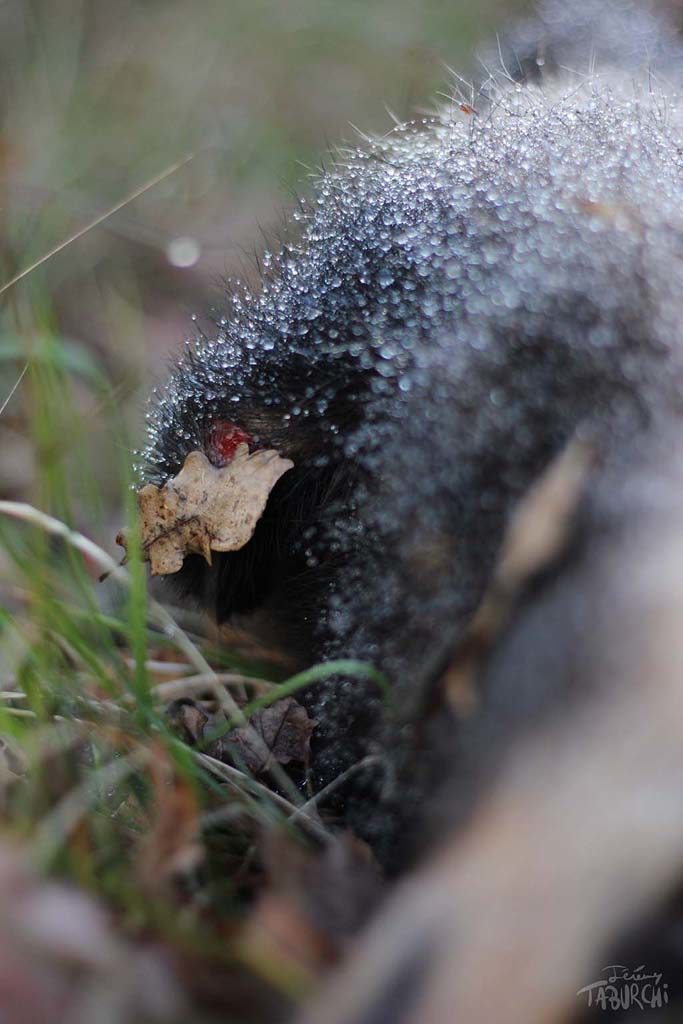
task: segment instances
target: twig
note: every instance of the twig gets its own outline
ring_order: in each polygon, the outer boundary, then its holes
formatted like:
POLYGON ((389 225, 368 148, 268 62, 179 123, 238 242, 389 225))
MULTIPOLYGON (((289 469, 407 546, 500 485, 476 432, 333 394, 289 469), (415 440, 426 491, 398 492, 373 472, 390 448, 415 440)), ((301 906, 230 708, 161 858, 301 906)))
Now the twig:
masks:
POLYGON ((238 769, 201 752, 193 751, 195 759, 214 775, 235 788, 242 796, 244 789, 250 790, 262 797, 269 800, 285 811, 289 819, 298 816, 300 824, 304 824, 320 841, 330 842, 333 838, 330 832, 322 825, 320 821, 303 812, 303 807, 297 807, 284 797, 270 789, 238 769))
POLYGON ((294 824, 301 816, 307 814, 314 809, 341 785, 354 775, 365 769, 374 765, 383 763, 384 759, 381 755, 368 755, 344 771, 300 807, 296 809, 289 819, 294 824))
POLYGON ((193 152, 170 166, 110 208, 90 221, 34 262, 25 268, 0 287, 0 296, 31 273, 71 244, 79 239, 149 190, 159 184, 191 161, 197 155, 193 152))
POLYGON ((22 381, 29 367, 29 363, 26 363, 6 398, 0 407, 0 415, 2 415, 22 381))
POLYGON ((223 686, 230 686, 237 687, 252 686, 256 689, 269 691, 277 688, 277 684, 256 678, 233 673, 216 673, 212 676, 200 674, 157 684, 152 687, 152 694, 161 701, 168 701, 177 699, 204 691, 209 687, 214 687, 217 682, 223 686))

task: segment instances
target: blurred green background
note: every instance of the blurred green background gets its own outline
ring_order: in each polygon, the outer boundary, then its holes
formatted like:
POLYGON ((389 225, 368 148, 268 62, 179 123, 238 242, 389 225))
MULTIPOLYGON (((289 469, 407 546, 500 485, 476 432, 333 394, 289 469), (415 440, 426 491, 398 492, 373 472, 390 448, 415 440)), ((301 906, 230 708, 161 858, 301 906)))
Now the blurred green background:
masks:
POLYGON ((51 504, 42 480, 53 471, 66 476, 73 524, 113 548, 112 536, 119 517, 124 450, 140 442, 145 394, 165 374, 167 362, 192 329, 191 314, 205 315, 218 300, 224 275, 254 276, 256 254, 275 238, 294 191, 302 189, 330 146, 363 132, 380 133, 392 126, 391 114, 404 120, 432 107, 454 85, 448 68, 469 73, 477 40, 493 33, 519 5, 503 0, 373 0, 306 0, 234 2, 223 0, 6 0, 0 3, 0 286, 101 214, 192 153, 191 160, 0 295, 0 408, 28 363, 29 369, 0 416, 0 496, 51 504), (45 402, 45 381, 35 386, 34 369, 58 359, 69 378, 44 420, 35 404, 45 402), (126 441, 112 426, 111 411, 127 426, 126 441))

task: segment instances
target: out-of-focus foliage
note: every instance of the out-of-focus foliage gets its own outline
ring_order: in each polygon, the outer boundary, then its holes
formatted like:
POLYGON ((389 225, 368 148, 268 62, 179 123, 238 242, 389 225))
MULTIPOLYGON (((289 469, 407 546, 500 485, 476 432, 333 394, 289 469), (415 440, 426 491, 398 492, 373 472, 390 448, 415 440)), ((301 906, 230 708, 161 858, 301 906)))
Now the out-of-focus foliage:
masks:
MULTIPOLYGON (((130 412, 138 426, 140 403, 151 378, 163 375, 165 361, 191 329, 190 314, 208 312, 225 274, 253 274, 262 236, 276 232, 290 193, 342 138, 354 139, 354 129, 380 133, 391 126, 389 111, 402 119, 433 105, 438 89, 450 89, 449 66, 464 70, 475 39, 500 21, 512 4, 491 0, 478 4, 378 0, 372 3, 307 0, 257 2, 124 0, 114 4, 99 0, 6 0, 0 6, 0 284, 179 160, 194 153, 190 162, 61 253, 0 298, 0 396, 7 395, 21 362, 15 358, 17 334, 31 352, 35 333, 54 332, 95 352, 113 383, 119 411, 130 412)), ((39 472, 35 451, 26 438, 27 388, 22 388, 2 417, 0 429, 4 492, 26 494, 39 472)), ((97 483, 112 502, 118 493, 96 408, 87 403, 89 444, 96 450, 97 483)))

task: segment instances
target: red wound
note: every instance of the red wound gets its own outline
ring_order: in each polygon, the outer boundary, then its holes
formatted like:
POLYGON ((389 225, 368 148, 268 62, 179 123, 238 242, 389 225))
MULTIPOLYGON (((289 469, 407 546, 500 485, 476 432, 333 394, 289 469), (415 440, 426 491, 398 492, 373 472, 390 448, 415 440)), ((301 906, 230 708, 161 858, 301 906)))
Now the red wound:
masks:
POLYGON ((226 420, 216 420, 209 426, 207 441, 207 457, 216 467, 222 467, 226 465, 232 460, 239 445, 243 444, 252 445, 252 436, 235 424, 226 420))

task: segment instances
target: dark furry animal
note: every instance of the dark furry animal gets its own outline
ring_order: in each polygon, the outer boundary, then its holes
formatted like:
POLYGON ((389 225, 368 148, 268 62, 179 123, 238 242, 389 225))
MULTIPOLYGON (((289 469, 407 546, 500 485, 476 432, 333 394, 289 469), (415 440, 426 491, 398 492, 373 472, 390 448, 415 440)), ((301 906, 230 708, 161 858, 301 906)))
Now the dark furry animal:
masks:
POLYGON ((312 768, 320 786, 368 753, 379 752, 384 762, 348 787, 339 810, 389 860, 395 856, 403 816, 422 799, 454 724, 445 711, 425 733, 414 728, 489 579, 510 511, 541 470, 576 432, 591 432, 608 467, 642 435, 679 416, 683 309, 683 163, 680 101, 681 55, 673 29, 647 5, 588 3, 574 6, 550 2, 502 46, 503 64, 477 96, 454 104, 433 120, 406 125, 363 149, 344 152, 301 204, 300 234, 266 259, 261 291, 235 290, 213 337, 193 340, 151 408, 145 477, 159 483, 177 472, 190 449, 209 449, 216 423, 235 423, 257 447, 276 448, 296 464, 277 484, 252 541, 240 552, 215 556, 213 568, 192 555, 174 583, 222 620, 253 612, 303 664, 338 656, 362 658, 379 666, 392 683, 391 711, 373 684, 336 678, 305 695, 317 723, 312 768))

